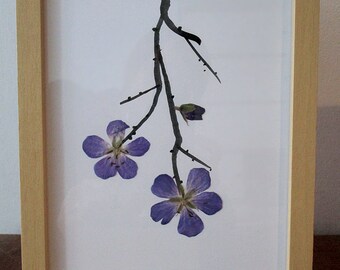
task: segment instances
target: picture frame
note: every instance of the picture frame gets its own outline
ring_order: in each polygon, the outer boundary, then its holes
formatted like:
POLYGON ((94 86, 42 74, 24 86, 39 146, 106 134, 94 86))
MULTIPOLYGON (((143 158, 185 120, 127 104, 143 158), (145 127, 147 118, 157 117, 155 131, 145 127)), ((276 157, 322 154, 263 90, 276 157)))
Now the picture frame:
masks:
MULTIPOLYGON (((48 244, 47 193, 46 138, 45 107, 45 68, 44 53, 45 49, 44 38, 44 0, 17 0, 18 73, 19 109, 20 168, 21 188, 22 264, 22 270, 48 270, 49 260, 48 244)), ((293 57, 291 91, 292 91, 290 163, 290 181, 289 230, 287 265, 289 270, 312 270, 313 243, 314 191, 315 163, 317 69, 319 13, 319 0, 294 0, 293 5, 293 57)))

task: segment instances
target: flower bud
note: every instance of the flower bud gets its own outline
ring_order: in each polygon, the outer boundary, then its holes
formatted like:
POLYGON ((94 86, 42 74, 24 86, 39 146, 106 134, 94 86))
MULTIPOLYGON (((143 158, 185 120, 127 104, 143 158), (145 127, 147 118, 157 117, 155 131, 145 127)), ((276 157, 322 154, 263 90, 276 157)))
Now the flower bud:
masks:
POLYGON ((183 104, 175 109, 179 110, 185 121, 187 122, 187 120, 201 120, 203 119, 202 116, 205 112, 205 110, 204 108, 200 106, 195 104, 190 103, 188 104, 183 104))

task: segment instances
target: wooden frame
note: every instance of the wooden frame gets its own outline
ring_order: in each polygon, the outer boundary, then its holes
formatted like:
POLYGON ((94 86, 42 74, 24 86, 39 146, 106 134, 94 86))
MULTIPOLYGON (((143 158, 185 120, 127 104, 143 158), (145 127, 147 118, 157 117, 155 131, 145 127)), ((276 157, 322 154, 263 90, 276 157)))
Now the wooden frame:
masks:
MULTIPOLYGON (((22 270, 48 270, 47 210, 45 136, 44 72, 43 17, 43 0, 17 0, 18 60, 19 110, 20 156, 21 190, 22 234, 22 270)), ((316 105, 319 10, 319 0, 295 0, 294 5, 292 87, 293 94, 291 126, 291 172, 289 226, 288 255, 288 270, 312 270, 313 234, 314 198, 316 105)))

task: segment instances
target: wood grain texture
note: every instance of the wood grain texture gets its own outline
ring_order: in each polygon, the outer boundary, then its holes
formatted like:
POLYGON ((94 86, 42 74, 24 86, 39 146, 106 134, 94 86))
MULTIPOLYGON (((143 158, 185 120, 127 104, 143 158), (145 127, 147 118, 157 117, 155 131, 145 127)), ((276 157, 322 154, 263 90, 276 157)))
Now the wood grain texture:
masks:
POLYGON ((20 158, 21 196, 22 256, 22 270, 43 270, 47 269, 47 244, 46 181, 45 151, 44 90, 43 43, 42 35, 43 31, 42 12, 42 0, 17 0, 17 26, 18 48, 18 80, 19 102, 19 124, 20 158))
POLYGON ((0 269, 7 270, 20 270, 22 269, 21 264, 21 254, 20 235, 10 235, 0 234, 0 269))
POLYGON ((317 92, 317 69, 319 30, 319 0, 295 0, 294 50, 293 86, 292 123, 291 189, 290 194, 291 199, 290 203, 289 248, 288 252, 289 262, 289 270, 311 270, 313 257, 313 230, 314 208, 315 161, 316 130, 317 92))

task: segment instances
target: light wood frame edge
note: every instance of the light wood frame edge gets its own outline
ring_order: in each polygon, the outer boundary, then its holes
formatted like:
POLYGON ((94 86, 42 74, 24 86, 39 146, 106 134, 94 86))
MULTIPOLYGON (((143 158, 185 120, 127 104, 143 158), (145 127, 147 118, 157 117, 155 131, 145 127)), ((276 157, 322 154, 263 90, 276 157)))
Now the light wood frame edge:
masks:
POLYGON ((295 0, 294 8, 293 41, 292 101, 291 142, 291 177, 289 197, 290 195, 288 250, 288 270, 312 270, 313 260, 314 205, 315 168, 316 156, 316 126, 317 108, 318 68, 319 26, 320 0, 295 0))
MULTIPOLYGON (((43 0, 17 0, 18 73, 19 109, 20 170, 21 186, 22 258, 22 270, 48 270, 48 253, 47 212, 45 128, 44 75, 43 0)), ((319 0, 295 0, 294 51, 292 135, 291 178, 288 259, 289 270, 312 270, 314 199, 315 158, 317 70, 319 11, 319 0)))
POLYGON ((46 180, 45 129, 44 82, 43 10, 43 0, 17 0, 17 42, 18 64, 18 88, 19 122, 20 176, 21 208, 21 236, 22 258, 22 270, 43 270, 48 269, 47 201, 46 180))

